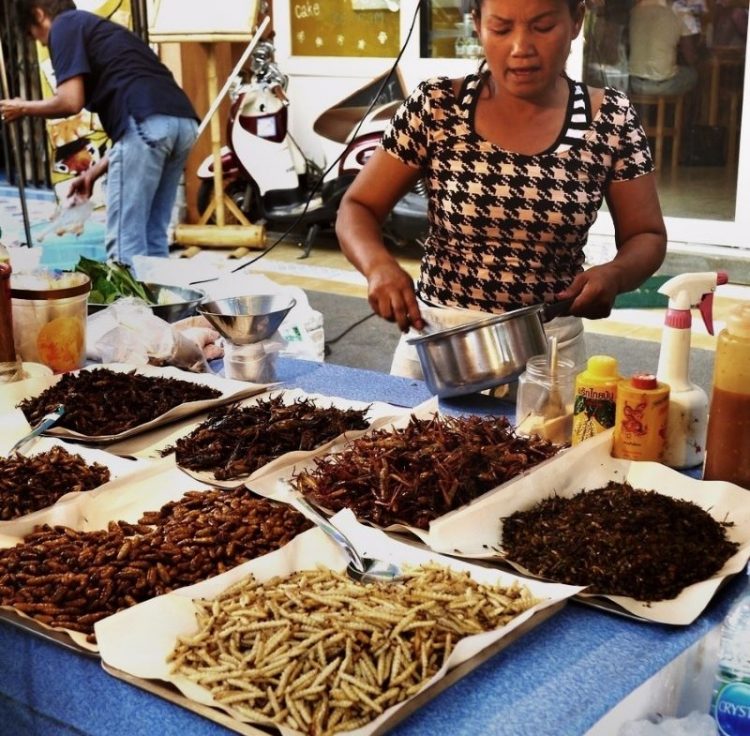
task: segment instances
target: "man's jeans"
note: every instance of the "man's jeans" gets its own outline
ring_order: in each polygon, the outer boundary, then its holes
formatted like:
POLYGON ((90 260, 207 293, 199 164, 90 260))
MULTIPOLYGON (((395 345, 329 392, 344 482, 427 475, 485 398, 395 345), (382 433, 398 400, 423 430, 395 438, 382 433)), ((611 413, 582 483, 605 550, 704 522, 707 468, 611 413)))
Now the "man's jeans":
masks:
POLYGON ((167 256, 169 245, 167 235, 178 187, 188 155, 195 141, 198 126, 195 120, 162 115, 153 115, 140 122, 130 117, 127 131, 113 146, 110 152, 107 180, 107 218, 106 241, 107 257, 131 265, 134 255, 167 256))

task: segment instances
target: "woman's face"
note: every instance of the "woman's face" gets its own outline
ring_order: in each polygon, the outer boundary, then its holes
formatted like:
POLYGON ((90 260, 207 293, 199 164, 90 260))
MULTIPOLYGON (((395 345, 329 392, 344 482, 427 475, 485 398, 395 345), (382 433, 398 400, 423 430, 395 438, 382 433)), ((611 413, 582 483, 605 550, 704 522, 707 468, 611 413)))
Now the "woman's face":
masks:
POLYGON ((552 89, 563 70, 570 51, 571 43, 580 31, 583 17, 583 8, 575 19, 571 14, 567 0, 484 0, 481 7, 481 17, 475 19, 477 32, 484 49, 486 60, 496 84, 516 96, 528 99, 537 98, 552 89))

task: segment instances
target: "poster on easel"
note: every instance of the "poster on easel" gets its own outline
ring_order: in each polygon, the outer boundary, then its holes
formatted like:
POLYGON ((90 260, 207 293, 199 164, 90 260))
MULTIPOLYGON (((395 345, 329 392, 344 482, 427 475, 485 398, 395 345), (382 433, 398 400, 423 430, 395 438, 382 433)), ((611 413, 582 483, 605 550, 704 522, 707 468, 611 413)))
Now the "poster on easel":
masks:
MULTIPOLYGON (((72 179, 89 169, 105 156, 111 142, 102 127, 97 115, 83 108, 77 115, 64 118, 49 119, 46 123, 52 184, 59 203, 65 200, 72 179)), ((77 9, 91 12, 132 29, 131 0, 76 0, 77 9)), ((47 47, 37 43, 37 48, 42 94, 45 99, 53 96, 56 86, 55 74, 47 47)), ((92 202, 98 207, 104 204, 102 179, 98 179, 94 187, 92 202)))

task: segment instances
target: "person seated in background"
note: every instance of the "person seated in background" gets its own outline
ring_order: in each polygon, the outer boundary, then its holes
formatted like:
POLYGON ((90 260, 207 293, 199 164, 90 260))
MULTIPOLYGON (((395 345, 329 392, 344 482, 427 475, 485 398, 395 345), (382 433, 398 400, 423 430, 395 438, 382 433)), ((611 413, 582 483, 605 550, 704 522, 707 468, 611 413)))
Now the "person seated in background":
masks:
POLYGON ((704 27, 709 11, 705 0, 674 0, 673 9, 683 22, 685 30, 680 42, 680 50, 684 55, 684 49, 688 46, 693 48, 687 52, 697 59, 705 53, 705 38, 704 27))
POLYGON ((696 50, 689 41, 683 41, 693 35, 684 22, 683 16, 675 11, 670 0, 639 0, 630 13, 630 90, 636 94, 672 95, 685 93, 694 87, 698 77, 696 67, 696 50), (685 63, 678 64, 678 50, 685 63))
POLYGON ((744 47, 746 43, 748 19, 748 8, 746 0, 742 3, 738 0, 716 0, 712 45, 716 47, 744 47))

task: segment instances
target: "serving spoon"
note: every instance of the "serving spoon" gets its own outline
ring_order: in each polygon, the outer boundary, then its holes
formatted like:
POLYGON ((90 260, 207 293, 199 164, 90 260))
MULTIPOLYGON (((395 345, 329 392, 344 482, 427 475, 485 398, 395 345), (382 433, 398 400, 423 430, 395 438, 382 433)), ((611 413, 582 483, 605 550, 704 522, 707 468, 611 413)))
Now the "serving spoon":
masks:
POLYGON ((53 411, 43 416, 37 425, 28 433, 16 442, 9 450, 8 455, 16 454, 21 454, 20 450, 31 440, 44 432, 58 422, 65 412, 64 405, 58 405, 53 411))
POLYGON ((349 559, 346 571, 350 578, 362 583, 383 582, 392 582, 402 579, 401 569, 397 565, 385 561, 361 556, 347 536, 321 514, 300 494, 293 492, 291 503, 297 510, 324 532, 342 549, 349 559))

